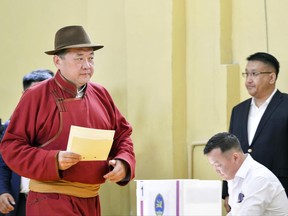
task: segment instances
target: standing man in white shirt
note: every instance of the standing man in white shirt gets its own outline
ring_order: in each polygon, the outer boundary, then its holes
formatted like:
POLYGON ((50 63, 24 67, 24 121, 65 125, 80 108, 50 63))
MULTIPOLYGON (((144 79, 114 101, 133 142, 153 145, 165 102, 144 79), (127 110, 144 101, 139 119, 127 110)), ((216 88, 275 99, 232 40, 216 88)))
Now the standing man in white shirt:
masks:
MULTIPOLYGON (((249 153, 252 158, 266 167, 278 178, 288 194, 288 107, 288 95, 279 91, 276 87, 276 82, 279 76, 280 65, 277 59, 271 54, 263 52, 258 52, 247 57, 247 62, 245 70, 242 74, 245 80, 245 85, 248 92, 251 97, 237 105, 233 108, 231 116, 229 132, 235 135, 239 140, 244 153, 249 153)), ((229 195, 224 180, 222 198, 225 199, 224 205, 228 213, 230 210, 228 203, 229 195)))
POLYGON ((231 210, 228 215, 235 216, 233 215, 250 216, 266 216, 270 215, 277 216, 288 216, 288 200, 284 188, 278 179, 271 171, 261 164, 257 162, 247 153, 246 154, 242 151, 240 143, 236 136, 230 133, 224 132, 215 135, 208 141, 204 149, 204 153, 207 157, 210 164, 214 167, 216 171, 223 179, 228 181, 229 201, 229 205, 231 206, 231 210))

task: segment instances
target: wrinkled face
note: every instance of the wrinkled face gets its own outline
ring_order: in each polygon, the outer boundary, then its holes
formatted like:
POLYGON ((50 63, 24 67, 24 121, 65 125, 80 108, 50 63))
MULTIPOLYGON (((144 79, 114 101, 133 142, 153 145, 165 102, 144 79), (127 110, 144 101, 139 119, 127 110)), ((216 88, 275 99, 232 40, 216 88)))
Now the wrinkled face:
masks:
POLYGON ((210 164, 212 165, 215 170, 220 176, 222 179, 227 180, 233 179, 238 169, 238 163, 239 159, 238 154, 234 152, 228 151, 224 153, 221 152, 220 148, 215 148, 217 149, 214 149, 206 155, 210 164))
POLYGON ((271 66, 264 63, 260 61, 248 61, 248 62, 246 66, 246 73, 250 74, 260 72, 272 72, 270 73, 266 73, 258 74, 258 75, 254 77, 250 75, 246 77, 245 85, 248 92, 251 96, 256 98, 257 99, 267 98, 271 93, 271 91, 273 91, 275 87, 276 77, 275 69, 271 66))
POLYGON ((59 56, 55 55, 54 58, 54 63, 56 67, 60 70, 62 75, 68 80, 75 84, 77 88, 79 88, 88 82, 91 78, 94 72, 94 53, 92 48, 70 48, 72 49, 68 49, 66 54, 62 58, 59 56))

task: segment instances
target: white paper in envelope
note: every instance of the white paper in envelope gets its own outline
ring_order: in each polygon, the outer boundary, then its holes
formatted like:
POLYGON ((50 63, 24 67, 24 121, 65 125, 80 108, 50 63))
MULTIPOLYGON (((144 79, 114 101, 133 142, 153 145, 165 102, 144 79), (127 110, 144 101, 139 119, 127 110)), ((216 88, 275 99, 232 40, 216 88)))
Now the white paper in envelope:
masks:
POLYGON ((81 155, 82 157, 82 161, 96 161, 107 160, 108 155, 110 151, 113 141, 115 130, 104 130, 89 128, 82 127, 71 125, 70 132, 68 141, 67 150, 81 155))

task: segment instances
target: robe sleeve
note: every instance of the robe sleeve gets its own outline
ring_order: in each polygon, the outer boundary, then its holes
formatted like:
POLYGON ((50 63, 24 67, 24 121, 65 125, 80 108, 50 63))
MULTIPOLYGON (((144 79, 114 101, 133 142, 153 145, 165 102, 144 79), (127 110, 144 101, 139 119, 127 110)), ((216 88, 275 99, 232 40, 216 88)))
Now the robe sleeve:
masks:
POLYGON ((136 163, 134 150, 133 143, 131 138, 132 132, 132 126, 127 121, 116 106, 115 105, 111 97, 107 91, 106 90, 106 95, 108 98, 113 108, 113 113, 115 121, 115 132, 114 141, 109 155, 109 159, 119 159, 125 161, 128 165, 128 172, 126 177, 123 181, 119 182, 117 183, 122 186, 127 184, 131 180, 135 177, 135 167, 136 163))
MULTIPOLYGON (((30 94, 30 90, 28 88, 22 96, 15 110, 14 111, 0 146, 2 156, 6 164, 15 172, 19 175, 32 179, 44 181, 60 179, 57 164, 57 158, 58 150, 51 150, 49 151, 39 148, 40 144, 37 143, 37 127, 41 127, 41 122, 45 121, 46 116, 41 116, 38 109, 42 101, 43 104, 43 99, 41 99, 41 94, 30 94)), ((42 94, 42 98, 46 96, 42 94)))

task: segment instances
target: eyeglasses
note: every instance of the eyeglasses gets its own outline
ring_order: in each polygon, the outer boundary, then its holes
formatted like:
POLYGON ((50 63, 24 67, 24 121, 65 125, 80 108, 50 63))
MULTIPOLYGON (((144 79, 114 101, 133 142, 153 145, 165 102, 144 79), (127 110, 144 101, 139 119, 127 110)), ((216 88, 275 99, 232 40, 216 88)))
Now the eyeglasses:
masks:
POLYGON ((258 72, 257 71, 248 73, 246 72, 242 73, 242 75, 245 79, 246 78, 250 76, 253 78, 254 78, 261 74, 269 74, 274 72, 258 72))

